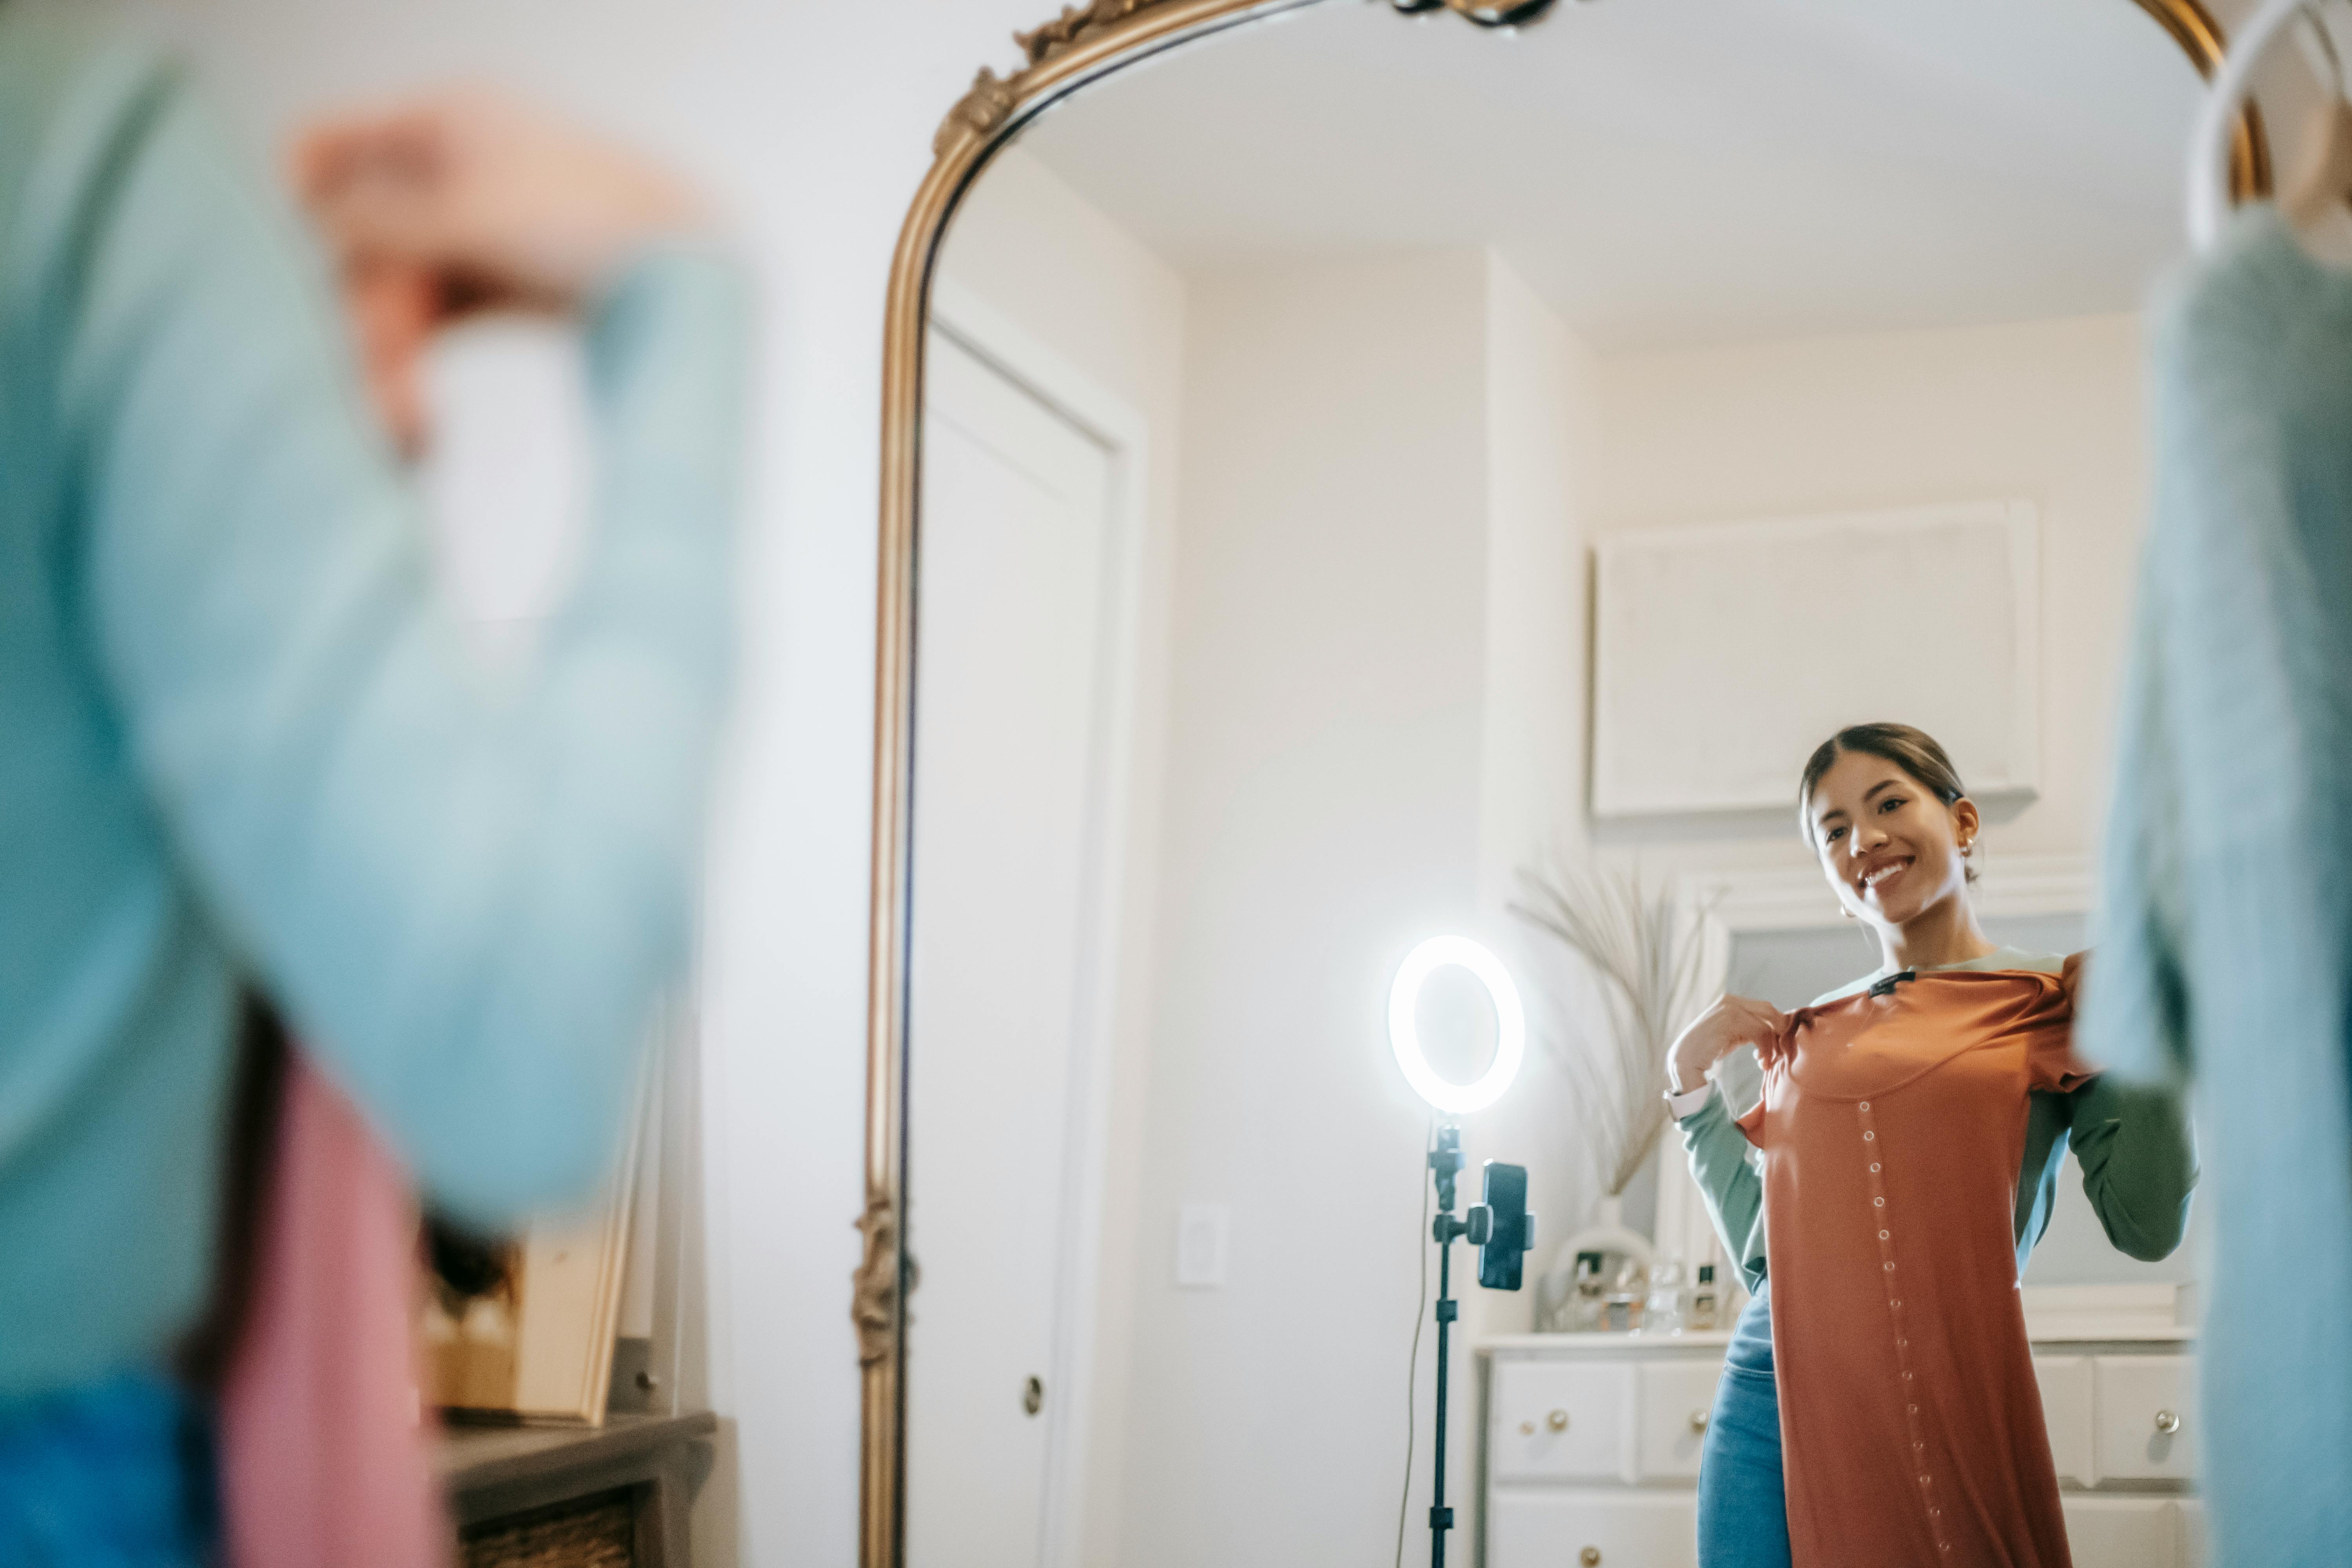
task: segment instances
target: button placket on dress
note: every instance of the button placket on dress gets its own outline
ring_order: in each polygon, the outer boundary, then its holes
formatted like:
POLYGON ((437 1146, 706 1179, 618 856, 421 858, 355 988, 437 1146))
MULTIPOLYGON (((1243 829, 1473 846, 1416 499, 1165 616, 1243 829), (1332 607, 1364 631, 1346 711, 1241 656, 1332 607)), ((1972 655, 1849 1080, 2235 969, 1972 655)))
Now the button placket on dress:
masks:
POLYGON ((1887 1153, 1868 1100, 1857 1103, 1858 1131, 1871 1205, 1867 1221, 1876 1236, 1892 1337, 1904 1399, 1906 1430, 1911 1445, 1922 1510, 1941 1553, 1950 1554, 1954 1546, 1946 1531, 1932 1474, 1927 1467, 1925 1431, 1903 1300, 1904 1286, 1895 1247, 1896 1215, 1888 1200, 1883 1168, 1887 1153))

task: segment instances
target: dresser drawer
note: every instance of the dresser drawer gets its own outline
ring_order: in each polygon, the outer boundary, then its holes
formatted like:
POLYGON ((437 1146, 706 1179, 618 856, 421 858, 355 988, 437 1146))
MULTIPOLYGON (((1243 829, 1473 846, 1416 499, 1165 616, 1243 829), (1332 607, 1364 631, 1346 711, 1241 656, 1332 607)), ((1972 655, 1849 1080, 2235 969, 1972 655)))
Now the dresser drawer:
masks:
POLYGON ((1709 1357, 1641 1363, 1637 1370, 1636 1471, 1640 1479, 1694 1479, 1698 1473, 1700 1453, 1721 1370, 1720 1358, 1709 1357))
POLYGON ((2196 1474, 2197 1414, 2195 1407, 2195 1366, 2191 1359, 2181 1355, 2095 1357, 2097 1467, 2100 1479, 2191 1479, 2196 1474))
POLYGON ((1494 1494, 1487 1526, 1486 1568, 1696 1568, 1696 1501, 1692 1493, 1632 1494, 1561 1492, 1494 1494))
POLYGON ((1489 1470, 1496 1481, 1631 1479, 1629 1432, 1634 1368, 1623 1363, 1499 1362, 1494 1368, 1489 1470))
POLYGON ((2095 1498, 2068 1497, 2062 1503, 2074 1568, 2179 1568, 2179 1527, 2174 1502, 2158 1498, 2095 1498))
POLYGON ((2176 1505, 2179 1528, 2181 1568, 2207 1568, 2209 1558, 2208 1540, 2204 1505, 2197 1499, 2183 1499, 2176 1505))
POLYGON ((2033 1364, 2055 1469, 2061 1483, 2087 1487, 2096 1482, 2095 1375, 2092 1358, 2085 1356, 2034 1356, 2033 1364))

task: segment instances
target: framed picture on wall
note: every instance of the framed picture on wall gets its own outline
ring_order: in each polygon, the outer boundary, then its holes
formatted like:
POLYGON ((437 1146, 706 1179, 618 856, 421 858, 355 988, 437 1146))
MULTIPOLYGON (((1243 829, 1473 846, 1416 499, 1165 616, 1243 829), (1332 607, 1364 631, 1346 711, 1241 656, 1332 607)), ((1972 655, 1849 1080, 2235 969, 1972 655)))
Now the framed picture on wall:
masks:
POLYGON ((593 1202, 572 1213, 536 1220, 511 1237, 480 1240, 440 1226, 428 1237, 436 1260, 419 1320, 423 1400, 462 1419, 600 1426, 605 1417, 644 1138, 646 1081, 641 1078, 625 1149, 593 1202))
POLYGON ((1593 813, 1601 817, 1790 809, 1795 777, 1812 748, 1845 724, 1883 720, 1916 724, 1943 742, 1979 799, 2032 799, 2039 784, 2040 655, 2038 516, 2031 501, 2001 500, 1786 519, 1631 529, 1603 537, 1595 549, 1591 779, 1593 813))

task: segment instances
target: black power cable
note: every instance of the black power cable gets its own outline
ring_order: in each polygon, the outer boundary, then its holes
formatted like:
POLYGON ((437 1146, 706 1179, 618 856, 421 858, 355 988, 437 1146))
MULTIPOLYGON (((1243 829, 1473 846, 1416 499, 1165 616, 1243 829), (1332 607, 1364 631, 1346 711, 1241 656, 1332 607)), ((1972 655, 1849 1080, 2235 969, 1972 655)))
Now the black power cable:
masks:
MULTIPOLYGON (((1420 1283, 1408 1369, 1408 1445, 1401 1493, 1394 1568, 1402 1568, 1402 1554, 1409 1508, 1411 1482, 1418 1425, 1417 1404, 1417 1364, 1423 1325, 1428 1315, 1428 1254, 1432 1244, 1429 1209, 1432 1184, 1423 1180, 1421 1212, 1417 1234, 1419 1238, 1420 1283)), ((1424 1142, 1424 1163, 1435 1146, 1436 1117, 1432 1114, 1424 1142)))

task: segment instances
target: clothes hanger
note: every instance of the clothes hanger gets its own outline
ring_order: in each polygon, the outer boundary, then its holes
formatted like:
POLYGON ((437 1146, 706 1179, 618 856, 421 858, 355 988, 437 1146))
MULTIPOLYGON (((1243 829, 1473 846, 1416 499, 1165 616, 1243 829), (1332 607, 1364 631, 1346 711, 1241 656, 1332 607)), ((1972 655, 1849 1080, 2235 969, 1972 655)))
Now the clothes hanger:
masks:
POLYGON ((2328 104, 2318 113, 2305 144, 2305 160, 2278 202, 2280 211, 2297 229, 2309 230, 2352 201, 2352 99, 2348 99, 2342 63, 2316 5, 2307 5, 2303 14, 2328 65, 2331 92, 2328 104))
POLYGON ((2265 0, 2228 48, 2200 109, 2192 136, 2188 186, 2188 223, 2193 246, 2200 252, 2210 249, 2218 239, 2231 208, 2226 158, 2234 124, 2255 67, 2284 29, 2308 10, 2310 0, 2265 0))

